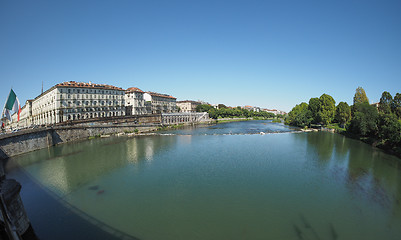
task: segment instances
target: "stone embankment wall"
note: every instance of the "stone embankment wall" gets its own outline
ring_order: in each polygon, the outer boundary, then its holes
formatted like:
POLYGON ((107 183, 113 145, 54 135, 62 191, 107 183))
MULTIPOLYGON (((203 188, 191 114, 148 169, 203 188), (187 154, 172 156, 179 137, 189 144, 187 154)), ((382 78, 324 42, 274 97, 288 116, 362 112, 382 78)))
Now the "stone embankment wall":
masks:
POLYGON ((130 125, 121 126, 117 125, 111 126, 67 126, 46 128, 44 129, 32 130, 5 135, 0 138, 0 159, 4 159, 24 153, 68 142, 87 139, 92 136, 108 135, 117 133, 132 132, 136 131, 135 128, 140 132, 147 132, 156 130, 161 125, 155 124, 154 125, 149 124, 145 125, 130 125))
POLYGON ((87 139, 90 137, 120 133, 133 132, 148 132, 156 130, 157 128, 161 126, 161 115, 149 115, 151 116, 134 117, 130 117, 108 120, 104 119, 88 122, 90 121, 85 121, 70 123, 62 125, 33 129, 23 130, 18 132, 0 135, 0 160, 4 159, 24 153, 68 142, 87 139))

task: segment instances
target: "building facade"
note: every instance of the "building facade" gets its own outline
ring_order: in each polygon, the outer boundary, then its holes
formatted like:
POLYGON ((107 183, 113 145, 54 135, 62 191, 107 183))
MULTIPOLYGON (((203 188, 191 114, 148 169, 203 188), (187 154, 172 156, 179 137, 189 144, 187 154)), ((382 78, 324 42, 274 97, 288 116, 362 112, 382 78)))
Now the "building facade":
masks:
POLYGON ((126 115, 139 115, 148 114, 147 107, 146 109, 144 95, 145 94, 142 90, 138 88, 132 87, 133 88, 128 88, 125 92, 125 99, 126 115))
POLYGON ((145 106, 147 113, 152 114, 168 113, 172 113, 177 112, 176 98, 166 94, 162 94, 153 92, 145 92, 144 94, 145 106))
POLYGON ((196 107, 202 103, 194 101, 186 100, 184 101, 177 101, 176 104, 177 106, 180 110, 180 112, 196 112, 196 107))
POLYGON ((61 123, 70 120, 76 120, 93 118, 119 116, 125 115, 125 109, 124 90, 115 86, 99 84, 85 83, 71 81, 58 84, 48 90, 40 95, 32 101, 32 124, 37 125, 61 123))

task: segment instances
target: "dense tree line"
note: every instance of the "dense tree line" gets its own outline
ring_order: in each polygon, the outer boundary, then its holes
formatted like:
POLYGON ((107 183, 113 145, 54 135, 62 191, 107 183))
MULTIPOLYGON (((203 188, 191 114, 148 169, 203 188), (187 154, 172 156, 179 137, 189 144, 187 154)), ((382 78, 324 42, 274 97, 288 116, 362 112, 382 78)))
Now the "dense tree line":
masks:
POLYGON ((353 98, 353 105, 349 106, 346 102, 341 102, 335 107, 335 101, 331 96, 324 94, 318 98, 311 98, 308 103, 303 102, 292 109, 285 120, 285 124, 302 127, 310 127, 314 124, 319 124, 325 126, 336 126, 346 133, 365 139, 369 139, 378 145, 395 150, 401 150, 401 94, 397 93, 393 98, 390 93, 386 91, 382 93, 378 107, 369 104, 369 101, 363 88, 358 87, 353 98))
POLYGON ((199 112, 207 112, 209 113, 209 117, 214 119, 223 118, 272 118, 276 116, 272 113, 266 112, 260 112, 250 111, 246 109, 242 109, 241 107, 231 108, 229 108, 222 104, 219 104, 217 109, 210 105, 206 104, 201 104, 196 107, 196 111, 199 112))

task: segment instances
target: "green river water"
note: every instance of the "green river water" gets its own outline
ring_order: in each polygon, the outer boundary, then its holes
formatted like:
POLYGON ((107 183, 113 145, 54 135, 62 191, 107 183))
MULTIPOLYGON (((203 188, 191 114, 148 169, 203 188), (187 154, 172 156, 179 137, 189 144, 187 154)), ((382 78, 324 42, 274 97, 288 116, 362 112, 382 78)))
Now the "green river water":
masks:
POLYGON ((142 239, 146 240, 193 239, 295 239, 330 239, 401 239, 401 160, 361 142, 347 138, 341 135, 324 132, 300 133, 284 125, 267 121, 247 121, 161 132, 149 136, 104 138, 66 144, 25 154, 11 159, 8 164, 8 177, 13 177, 22 183, 21 195, 34 230, 40 239, 75 239, 79 236, 83 239, 142 239))

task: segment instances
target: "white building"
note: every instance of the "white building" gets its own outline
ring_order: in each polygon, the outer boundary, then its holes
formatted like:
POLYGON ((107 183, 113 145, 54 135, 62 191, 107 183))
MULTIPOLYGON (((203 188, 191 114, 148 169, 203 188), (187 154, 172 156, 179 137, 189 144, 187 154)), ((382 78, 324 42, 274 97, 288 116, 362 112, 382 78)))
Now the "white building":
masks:
POLYGON ((139 115, 148 114, 148 112, 145 106, 144 94, 145 94, 141 89, 134 87, 130 88, 128 88, 125 92, 125 99, 126 115, 139 115))
POLYGON ((275 114, 275 115, 279 115, 277 114, 283 115, 287 114, 286 112, 275 109, 263 109, 263 111, 275 114))
POLYGON ((24 106, 21 109, 19 122, 18 119, 18 113, 14 113, 12 116, 12 122, 9 122, 8 124, 11 128, 15 128, 19 129, 20 128, 24 128, 29 126, 32 125, 32 104, 33 100, 27 100, 24 106))
POLYGON ((196 107, 202 103, 194 101, 188 100, 184 100, 186 101, 177 101, 176 103, 177 107, 181 108, 180 109, 180 112, 196 112, 196 107))
POLYGON ((125 111, 124 90, 115 86, 100 84, 84 83, 80 83, 73 81, 57 84, 37 97, 32 102, 32 124, 38 125, 49 124, 53 124, 63 122, 70 120, 76 120, 93 118, 119 116, 125 115, 125 111))
POLYGON ((150 114, 171 113, 177 112, 176 99, 176 98, 166 94, 162 94, 153 92, 147 92, 145 93, 144 94, 145 105, 146 111, 150 114))

